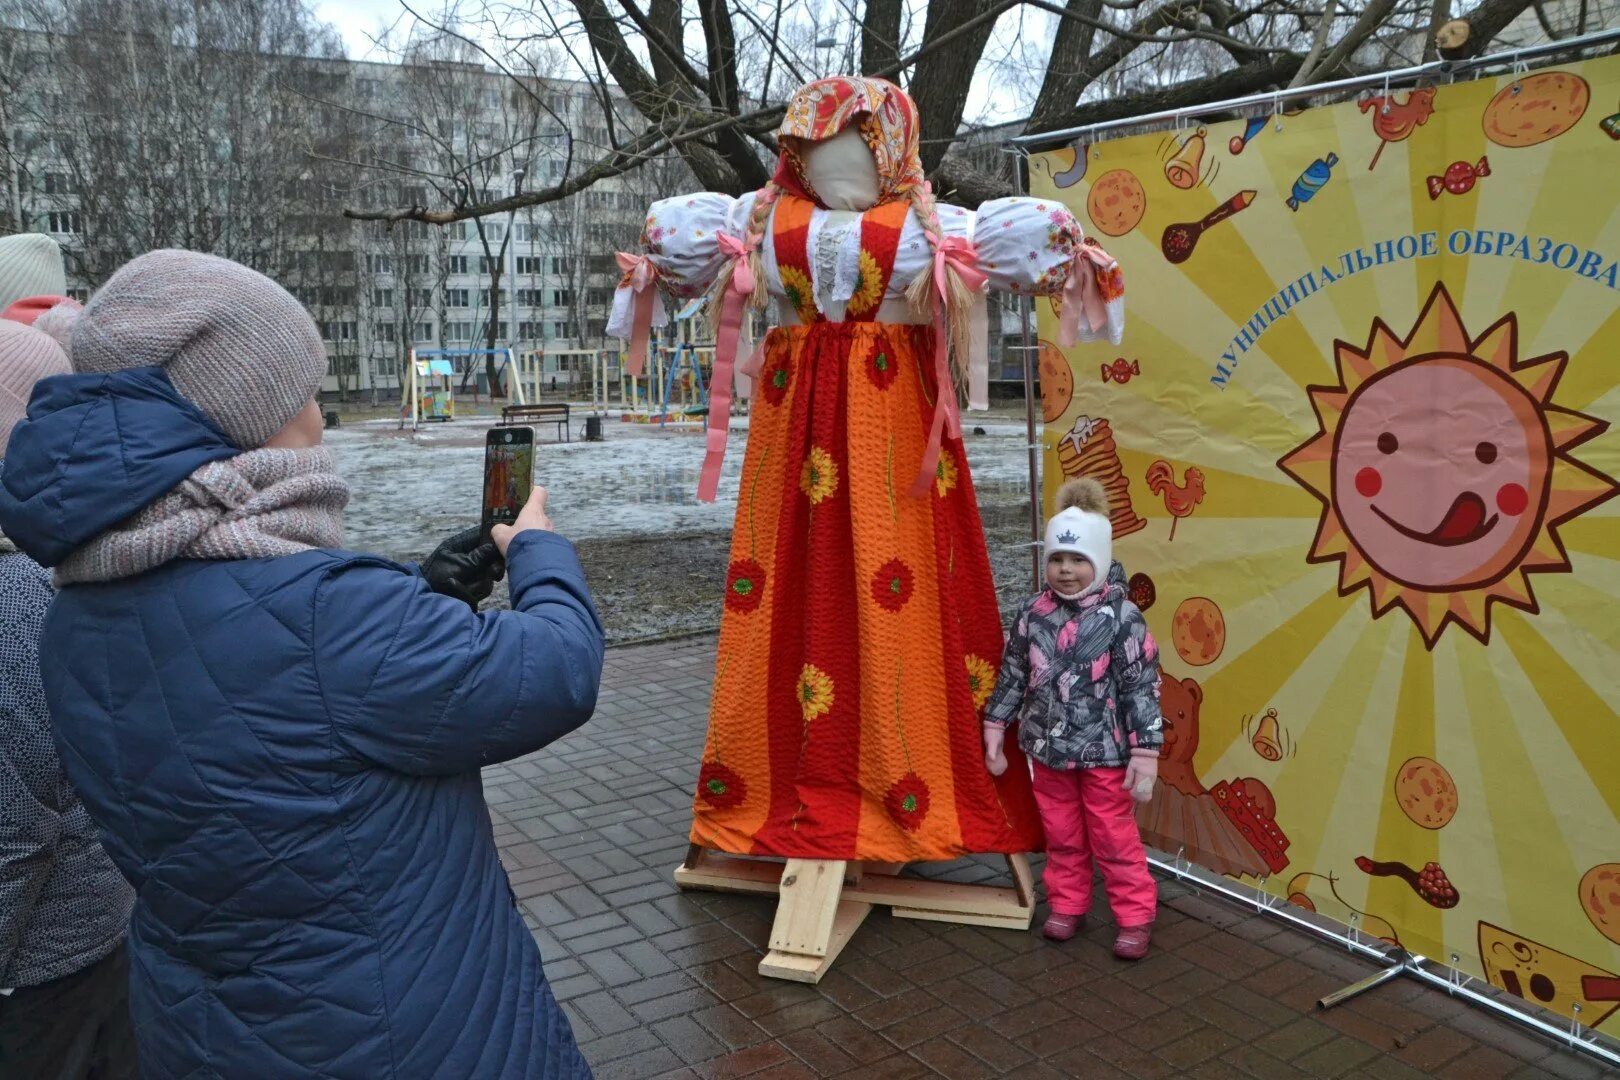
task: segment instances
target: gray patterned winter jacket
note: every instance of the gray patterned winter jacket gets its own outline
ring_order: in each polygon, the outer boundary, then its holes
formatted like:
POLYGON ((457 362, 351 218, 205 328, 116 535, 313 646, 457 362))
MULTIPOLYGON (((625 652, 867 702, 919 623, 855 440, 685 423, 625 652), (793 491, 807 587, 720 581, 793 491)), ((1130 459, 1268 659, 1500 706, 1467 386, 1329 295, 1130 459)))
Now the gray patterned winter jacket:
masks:
POLYGON ((1018 721, 1020 748, 1037 762, 1055 769, 1125 766, 1132 746, 1156 750, 1162 743, 1157 646, 1137 606, 1128 600, 1117 562, 1104 588, 1070 601, 1047 589, 1027 602, 1019 612, 1005 647, 999 678, 985 712, 985 721, 1003 726, 1018 721))
POLYGON ((37 642, 52 594, 48 572, 0 538, 0 989, 34 986, 78 972, 111 953, 123 939, 133 900, 133 892, 109 859, 77 793, 69 786, 58 759, 39 671, 37 642))

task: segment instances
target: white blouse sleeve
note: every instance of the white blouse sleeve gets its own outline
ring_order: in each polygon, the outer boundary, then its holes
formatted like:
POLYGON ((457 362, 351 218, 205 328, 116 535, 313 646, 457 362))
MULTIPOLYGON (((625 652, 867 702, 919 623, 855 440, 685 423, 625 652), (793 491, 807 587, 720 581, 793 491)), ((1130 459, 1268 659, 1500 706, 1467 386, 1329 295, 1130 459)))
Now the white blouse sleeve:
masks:
MULTIPOLYGON (((726 263, 720 248, 718 234, 723 231, 741 238, 755 199, 752 192, 739 199, 721 193, 705 192, 662 200, 653 204, 646 217, 640 245, 657 271, 653 323, 660 326, 667 320, 664 296, 683 302, 706 294, 726 263)), ((632 313, 635 297, 627 276, 616 291, 606 333, 628 339, 631 333, 632 313)))
POLYGON ((1083 231, 1070 210, 1055 201, 1023 196, 991 200, 980 205, 973 233, 979 269, 988 275, 990 288, 1029 295, 1052 296, 1061 292, 1068 278, 1074 257, 1083 238, 1083 231))

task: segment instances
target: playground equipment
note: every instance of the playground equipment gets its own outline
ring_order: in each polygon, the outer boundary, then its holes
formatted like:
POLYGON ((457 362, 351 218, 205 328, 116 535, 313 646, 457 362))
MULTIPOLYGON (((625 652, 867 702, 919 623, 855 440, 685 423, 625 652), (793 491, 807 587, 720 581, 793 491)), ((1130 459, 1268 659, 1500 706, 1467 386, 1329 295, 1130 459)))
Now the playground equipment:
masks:
POLYGON ((575 401, 584 400, 587 381, 594 396, 597 379, 597 370, 607 350, 579 349, 558 349, 554 350, 530 350, 519 353, 517 361, 517 377, 530 401, 539 401, 549 397, 575 401))
POLYGON ((408 420, 413 431, 424 421, 449 421, 455 418, 455 359, 466 361, 492 356, 500 358, 495 380, 508 383, 510 401, 525 404, 521 379, 511 377, 517 372, 510 347, 497 349, 462 349, 412 350, 408 353, 402 389, 400 424, 402 430, 408 420))

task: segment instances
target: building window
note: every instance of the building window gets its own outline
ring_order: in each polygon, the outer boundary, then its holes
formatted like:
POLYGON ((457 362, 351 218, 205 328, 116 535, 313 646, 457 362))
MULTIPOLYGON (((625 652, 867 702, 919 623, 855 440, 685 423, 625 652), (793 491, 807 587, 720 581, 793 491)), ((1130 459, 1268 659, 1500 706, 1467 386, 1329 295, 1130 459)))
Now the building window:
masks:
POLYGON ((556 321, 552 323, 553 331, 553 337, 559 339, 568 337, 566 323, 562 321, 556 321))
POLYGON ((593 287, 587 290, 587 305, 594 307, 600 307, 604 308, 612 304, 613 290, 599 287, 593 287))
POLYGON ((466 289, 452 289, 448 288, 444 290, 445 306, 451 308, 465 308, 470 306, 470 291, 466 289))
POLYGON ((544 258, 536 256, 518 256, 516 262, 518 274, 536 275, 544 272, 544 258))
POLYGON ((372 306, 379 308, 393 308, 393 302, 394 290, 390 288, 374 288, 372 292, 372 306))
POLYGON ((551 273, 555 275, 564 276, 573 274, 573 265, 571 259, 556 257, 551 258, 551 273))
POLYGON ((540 240, 540 227, 535 225, 519 223, 514 226, 514 239, 521 243, 532 243, 540 240))
POLYGON ((516 289, 516 304, 520 307, 538 307, 543 305, 544 290, 531 288, 516 289))
POLYGON ((470 342, 472 335, 472 323, 468 321, 452 321, 444 323, 444 342, 449 343, 463 343, 470 342))
POLYGON ((430 289, 424 288, 410 289, 411 306, 416 309, 426 309, 432 306, 432 294, 430 289))
POLYGON ((504 238, 505 232, 505 228, 504 224, 496 223, 485 223, 483 226, 483 237, 490 242, 499 242, 504 238))
POLYGON ((501 266, 502 260, 497 256, 480 256, 479 261, 479 272, 484 275, 488 275, 497 268, 501 266))
POLYGON ((76 189, 69 174, 55 173, 47 173, 44 178, 44 189, 46 194, 53 195, 73 194, 76 189))
POLYGON ((448 257, 448 273, 453 274, 467 274, 469 271, 469 261, 467 255, 454 255, 448 257))
POLYGON ((379 340, 388 344, 392 344, 396 342, 396 328, 392 323, 388 323, 377 326, 377 335, 379 340))
POLYGON ((543 335, 543 323, 539 321, 524 321, 519 323, 518 339, 523 340, 539 340, 543 335))
POLYGON ((427 275, 430 271, 430 261, 428 255, 412 255, 408 257, 407 265, 411 274, 420 275, 427 275))
MULTIPOLYGON (((479 307, 486 309, 491 308, 490 297, 490 289, 481 289, 479 295, 479 307)), ((498 291, 498 298, 500 305, 504 307, 507 303, 508 293, 504 288, 498 291)))
POLYGON ((357 340, 357 330, 356 323, 352 321, 333 321, 325 324, 323 337, 327 340, 334 342, 351 342, 357 340))
POLYGON ((464 221, 457 221, 446 226, 447 234, 451 240, 464 241, 468 238, 468 223, 464 221))
POLYGON ((392 259, 390 255, 367 255, 367 264, 369 272, 376 274, 392 274, 392 259))
POLYGON ((551 292, 551 300, 552 306, 568 306, 571 302, 571 290, 563 289, 553 289, 551 292))
POLYGON ((421 322, 416 324, 415 329, 415 342, 419 344, 430 344, 434 342, 434 330, 432 322, 421 322))
POLYGON ((79 211, 55 211, 48 214, 48 232, 62 234, 77 234, 81 232, 81 223, 79 211))

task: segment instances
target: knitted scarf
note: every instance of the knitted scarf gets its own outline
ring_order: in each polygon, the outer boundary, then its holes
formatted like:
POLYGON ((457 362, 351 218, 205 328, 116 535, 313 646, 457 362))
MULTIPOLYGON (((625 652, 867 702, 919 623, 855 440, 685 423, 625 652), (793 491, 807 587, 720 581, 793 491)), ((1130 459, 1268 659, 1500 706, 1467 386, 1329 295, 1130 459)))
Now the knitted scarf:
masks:
POLYGON ((54 570, 57 587, 77 583, 114 581, 143 573, 178 558, 217 560, 272 558, 341 545, 341 514, 349 499, 349 488, 336 472, 335 460, 327 448, 259 449, 200 467, 173 490, 73 552, 54 570))

